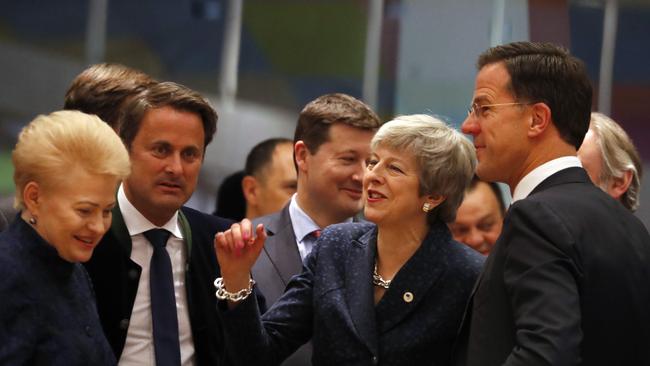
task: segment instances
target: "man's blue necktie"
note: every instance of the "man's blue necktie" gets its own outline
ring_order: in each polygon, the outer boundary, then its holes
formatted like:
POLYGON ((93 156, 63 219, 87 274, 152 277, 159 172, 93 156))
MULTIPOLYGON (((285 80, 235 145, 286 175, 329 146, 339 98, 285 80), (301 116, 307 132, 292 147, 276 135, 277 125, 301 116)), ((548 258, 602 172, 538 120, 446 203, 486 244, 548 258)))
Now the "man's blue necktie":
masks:
POLYGON ((143 233, 154 249, 150 264, 150 286, 154 344, 156 365, 161 366, 172 365, 176 366, 180 365, 180 353, 179 336, 177 314, 171 260, 165 247, 170 233, 163 229, 153 229, 143 233))

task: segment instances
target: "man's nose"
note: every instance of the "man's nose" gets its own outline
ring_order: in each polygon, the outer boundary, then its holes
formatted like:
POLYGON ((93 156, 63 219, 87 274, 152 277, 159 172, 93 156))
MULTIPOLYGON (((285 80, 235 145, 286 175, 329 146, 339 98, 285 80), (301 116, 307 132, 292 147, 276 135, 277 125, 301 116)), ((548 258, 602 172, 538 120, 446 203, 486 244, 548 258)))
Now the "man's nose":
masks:
POLYGON ((466 119, 464 121, 461 126, 461 130, 463 133, 475 136, 480 132, 480 127, 477 120, 472 115, 468 115, 466 119))
POLYGON ((182 171, 183 167, 182 166, 182 159, 180 155, 181 154, 171 154, 167 159, 167 163, 165 169, 166 172, 173 175, 179 175, 182 171))

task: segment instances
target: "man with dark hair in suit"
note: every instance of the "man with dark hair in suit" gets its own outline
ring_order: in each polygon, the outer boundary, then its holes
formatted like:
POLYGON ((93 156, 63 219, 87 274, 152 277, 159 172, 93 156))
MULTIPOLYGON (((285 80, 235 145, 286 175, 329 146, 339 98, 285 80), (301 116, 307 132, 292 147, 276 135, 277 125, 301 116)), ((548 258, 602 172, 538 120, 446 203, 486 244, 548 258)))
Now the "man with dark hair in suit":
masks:
POLYGON ((548 43, 517 42, 487 49, 479 58, 474 94, 469 114, 462 126, 463 133, 472 134, 478 157, 477 174, 482 180, 506 182, 513 193, 513 203, 506 214, 502 233, 487 259, 461 328, 455 354, 457 364, 470 366, 515 365, 650 365, 650 289, 650 236, 641 222, 629 211, 593 184, 575 155, 589 127, 592 90, 584 65, 564 49, 548 43))
MULTIPOLYGON (((301 272, 303 261, 311 250, 316 240, 315 233, 332 224, 350 221, 362 208, 362 180, 366 161, 370 153, 370 142, 380 123, 378 116, 364 103, 348 95, 337 93, 324 95, 308 103, 300 113, 294 136, 294 157, 297 170, 297 191, 288 204, 280 211, 253 221, 254 226, 263 223, 268 235, 264 248, 252 270, 252 274, 270 306, 280 297, 291 277, 301 272)), ((304 365, 310 363, 311 345, 307 343, 282 364, 285 365, 304 365)))
POLYGON ((64 110, 78 110, 88 114, 95 114, 117 131, 120 114, 128 100, 149 87, 155 84, 155 80, 143 72, 120 64, 112 63, 93 64, 76 76, 67 90, 64 101, 64 110))
POLYGON ((263 141, 254 146, 249 153, 246 160, 245 173, 241 183, 241 188, 246 201, 246 218, 252 219, 270 214, 278 211, 284 207, 296 190, 297 182, 296 171, 293 161, 293 144, 291 140, 286 138, 272 138, 263 141))
POLYGON ((93 257, 86 265, 96 293, 98 310, 104 331, 121 365, 147 364, 166 365, 219 365, 224 363, 225 345, 216 307, 217 303, 212 282, 220 271, 211 245, 215 234, 229 227, 230 222, 183 206, 195 189, 205 150, 216 130, 217 114, 203 97, 184 86, 164 81, 151 86, 130 100, 124 110, 119 134, 128 149, 132 166, 132 173, 119 188, 112 226, 95 250, 93 257))
POLYGON ((296 191, 296 172, 293 161, 293 145, 292 140, 285 138, 269 138, 255 145, 247 155, 245 170, 236 172, 225 178, 218 190, 215 215, 228 218, 238 222, 245 218, 252 219, 274 213, 282 209, 296 191))

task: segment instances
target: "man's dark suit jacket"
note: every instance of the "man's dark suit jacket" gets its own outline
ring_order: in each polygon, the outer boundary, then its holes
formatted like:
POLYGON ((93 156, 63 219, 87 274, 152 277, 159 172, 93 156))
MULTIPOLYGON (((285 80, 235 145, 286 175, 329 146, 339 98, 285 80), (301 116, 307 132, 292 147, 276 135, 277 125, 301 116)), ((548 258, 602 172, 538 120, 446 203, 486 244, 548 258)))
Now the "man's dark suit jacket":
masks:
POLYGON ((372 223, 348 223, 328 226, 307 258, 303 272, 292 279, 286 292, 260 319, 253 298, 246 299, 233 310, 224 311, 224 325, 239 365, 275 365, 299 346, 311 338, 314 348, 313 365, 360 365, 449 365, 452 345, 469 295, 483 263, 483 257, 468 247, 453 241, 445 224, 438 223, 432 227, 420 247, 401 269, 379 303, 375 306, 372 276, 376 253, 377 228, 372 223))
MULTIPOLYGON (((303 263, 296 243, 296 239, 289 212, 289 203, 280 211, 253 220, 254 228, 258 223, 263 223, 268 236, 261 253, 251 271, 257 287, 263 294, 269 306, 276 302, 284 292, 287 285, 292 277, 302 272, 303 263)), ((286 366, 296 366, 309 365, 312 353, 311 343, 307 343, 301 347, 281 365, 286 366)))
MULTIPOLYGON (((231 221, 202 213, 183 206, 181 210, 188 222, 191 229, 191 253, 188 253, 188 264, 186 268, 186 286, 188 307, 197 365, 223 365, 225 356, 223 330, 216 309, 217 303, 213 281, 220 273, 213 247, 214 234, 230 228, 231 221)), ((96 248, 90 261, 86 263, 86 268, 91 276, 97 300, 98 311, 104 331, 118 361, 124 346, 130 318, 138 287, 141 267, 130 259, 132 245, 130 237, 119 208, 113 209, 113 220, 111 228, 96 248)))
POLYGON ((545 180, 526 198, 513 204, 506 215, 502 233, 488 258, 477 289, 472 298, 473 308, 466 314, 456 352, 458 365, 478 366, 507 365, 608 365, 650 365, 650 236, 641 222, 619 203, 593 185, 582 168, 569 168, 556 173, 545 180))

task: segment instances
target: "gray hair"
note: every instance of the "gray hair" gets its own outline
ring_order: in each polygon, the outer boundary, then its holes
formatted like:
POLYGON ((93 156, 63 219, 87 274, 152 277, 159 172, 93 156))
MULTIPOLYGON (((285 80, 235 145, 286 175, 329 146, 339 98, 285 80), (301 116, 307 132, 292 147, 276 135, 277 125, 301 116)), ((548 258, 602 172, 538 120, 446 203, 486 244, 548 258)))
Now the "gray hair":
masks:
POLYGON ((445 197, 445 201, 429 213, 428 218, 429 225, 439 219, 445 222, 451 222, 455 220, 456 212, 473 177, 476 165, 475 151, 472 143, 459 132, 440 120, 428 115, 419 114, 400 116, 382 125, 371 141, 372 149, 382 146, 412 153, 415 157, 419 173, 420 195, 440 195, 445 197))
POLYGON ((642 173, 642 165, 640 157, 632 141, 623 128, 610 118, 603 114, 594 112, 591 115, 590 129, 594 132, 597 137, 596 141, 600 149, 603 162, 600 179, 602 185, 606 186, 612 179, 622 177, 626 171, 632 171, 632 179, 629 188, 621 197, 621 203, 630 210, 634 211, 638 208, 640 201, 640 192, 642 173))

